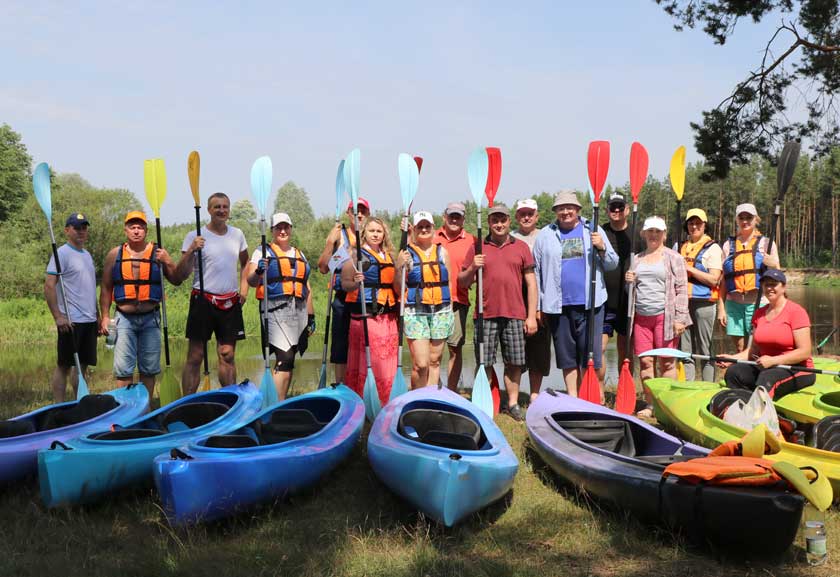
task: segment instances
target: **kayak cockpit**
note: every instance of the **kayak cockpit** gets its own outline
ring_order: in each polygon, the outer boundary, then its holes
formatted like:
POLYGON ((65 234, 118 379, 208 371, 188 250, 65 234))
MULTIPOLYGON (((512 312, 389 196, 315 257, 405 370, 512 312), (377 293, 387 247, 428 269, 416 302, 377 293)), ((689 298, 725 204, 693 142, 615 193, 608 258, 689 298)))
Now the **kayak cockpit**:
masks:
POLYGON ((17 437, 44 431, 52 430, 84 422, 105 414, 117 408, 119 403, 114 396, 105 394, 97 394, 83 396, 79 401, 70 402, 48 407, 23 417, 7 421, 0 421, 0 438, 6 438, 17 437))
POLYGON ((487 450, 491 447, 479 422, 467 411, 452 405, 424 400, 407 404, 401 414, 398 424, 398 433, 403 437, 426 444, 438 447, 463 451, 487 450))

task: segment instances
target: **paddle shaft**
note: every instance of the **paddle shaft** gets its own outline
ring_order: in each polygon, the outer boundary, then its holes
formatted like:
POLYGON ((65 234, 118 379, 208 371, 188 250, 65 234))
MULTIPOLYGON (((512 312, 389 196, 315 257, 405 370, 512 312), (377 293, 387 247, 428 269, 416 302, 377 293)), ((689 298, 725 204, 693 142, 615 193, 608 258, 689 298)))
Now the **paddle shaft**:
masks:
MULTIPOLYGON (((330 278, 325 326, 325 330, 322 354, 322 371, 326 371, 327 357, 327 353, 330 333, 331 319, 331 311, 334 295, 334 287, 336 279, 336 274, 334 271, 330 278)), ((346 235, 346 227, 342 222, 342 237, 346 235)), ((338 246, 338 242, 334 246, 334 253, 338 246)), ((336 225, 340 221, 336 218, 336 225)))
MULTIPOLYGON (((269 370, 270 358, 270 351, 268 313, 268 300, 269 300, 267 279, 268 277, 268 266, 266 266, 263 272, 263 308, 263 314, 262 323, 264 334, 264 350, 265 368, 269 370)), ((267 259, 267 249, 265 229, 266 222, 263 215, 261 222, 262 227, 261 242, 262 258, 267 259)))
MULTIPOLYGON (((628 301, 628 305, 627 316, 628 316, 625 341, 626 341, 625 354, 625 359, 632 359, 633 346, 632 335, 635 292, 635 283, 628 283, 627 297, 628 301)), ((635 234, 637 219, 638 204, 634 201, 630 232, 631 242, 631 252, 630 256, 631 262, 631 269, 635 257, 636 247, 636 234, 635 234)))
POLYGON ((70 318, 70 311, 63 280, 62 271, 57 248, 51 221, 49 226, 53 256, 55 261, 56 273, 60 287, 64 306, 65 315, 70 326, 72 350, 80 384, 85 383, 76 345, 74 334, 74 329, 73 324, 70 318))
MULTIPOLYGON (((477 338, 479 349, 479 370, 483 370, 485 361, 483 331, 483 266, 477 270, 478 281, 477 282, 477 318, 476 329, 478 333, 477 338)), ((480 202, 477 205, 477 233, 475 254, 482 255, 482 248, 483 240, 482 236, 481 217, 480 202)))
MULTIPOLYGON (((200 298, 204 299, 204 290, 203 267, 202 250, 198 249, 196 257, 198 261, 199 281, 199 290, 200 298)), ((203 366, 205 379, 209 379, 209 370, 208 357, 207 340, 203 340, 203 366)), ((196 235, 201 236, 200 205, 195 205, 196 227, 196 235)))
MULTIPOLYGON (((691 357, 703 360, 709 360, 713 362, 724 362, 746 364, 754 366, 758 366, 758 362, 742 359, 736 359, 723 356, 712 356, 696 354, 691 354, 691 357)), ((801 366, 795 366, 780 364, 770 368, 778 367, 779 368, 796 372, 803 372, 817 374, 822 374, 835 376, 839 376, 840 372, 836 371, 832 371, 801 366)))
MULTIPOLYGON (((400 310, 398 322, 398 353, 397 362, 398 372, 402 366, 403 337, 404 333, 404 320, 405 298, 400 298, 400 310)), ((401 297, 405 297, 406 269, 404 266, 401 273, 401 283, 400 285, 402 294, 401 297)), ((406 250, 408 231, 403 229, 401 237, 400 252, 406 250)), ((404 216, 407 220, 409 216, 408 206, 406 208, 404 216)))
MULTIPOLYGON (((769 231, 767 247, 765 254, 770 255, 772 251, 773 241, 775 234, 781 207, 782 199, 780 194, 775 201, 774 212, 771 219, 771 225, 769 231)), ((760 285, 759 273, 756 272, 756 285, 758 285, 758 289, 755 302, 754 303, 754 310, 759 308, 763 290, 762 292, 760 285)), ((746 349, 750 348, 753 342, 754 334, 752 325, 750 322, 750 332, 747 343, 746 349)))
POLYGON ((837 332, 838 328, 834 327, 831 331, 816 347, 818 352, 821 352, 822 349, 831 337, 837 332))
MULTIPOLYGON (((595 328, 594 323, 595 316, 594 305, 594 300, 596 288, 596 250, 593 244, 591 245, 590 266, 590 286, 588 302, 588 359, 590 363, 594 361, 595 328)), ((597 199, 593 205, 593 216, 591 224, 591 233, 597 232, 598 211, 599 211, 597 199)))
MULTIPOLYGON (((161 270, 161 314, 163 326, 164 340, 165 362, 167 369, 170 365, 170 351, 168 339, 168 326, 165 293, 165 284, 163 272, 161 270)), ((160 218, 156 216, 155 221, 157 244, 159 248, 163 248, 162 242, 160 222, 160 218)))
MULTIPOLYGON (((371 362, 367 319, 366 302, 364 279, 361 279, 359 289, 359 301, 361 305, 366 361, 366 369, 371 370, 371 362)), ((356 239, 357 267, 357 271, 362 272, 362 254, 361 235, 358 224, 357 213, 357 208, 354 203, 353 215, 356 222, 355 231, 356 239)))

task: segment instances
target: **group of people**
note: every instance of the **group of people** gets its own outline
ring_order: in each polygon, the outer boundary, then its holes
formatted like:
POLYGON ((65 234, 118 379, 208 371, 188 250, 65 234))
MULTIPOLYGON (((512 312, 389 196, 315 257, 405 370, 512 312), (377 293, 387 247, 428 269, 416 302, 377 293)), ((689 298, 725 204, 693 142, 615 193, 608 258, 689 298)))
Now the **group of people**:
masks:
MULTIPOLYGON (((553 199, 554 220, 540 230, 538 204, 529 198, 518 201, 512 211, 501 204, 487 209, 488 234, 480 241, 464 229, 465 204, 448 203, 439 228, 430 212, 419 210, 401 227, 409 234, 406 249, 396 252, 387 223, 371 215, 370 203, 363 198, 346 209, 347 221, 332 228, 316 264, 320 273, 332 275, 330 359, 336 379, 362 395, 367 372, 366 343, 381 402, 387 402, 396 369, 400 321, 412 357, 411 387, 439 383, 444 352, 448 350, 447 385, 456 390, 460 381, 471 288, 482 269, 484 367, 491 372, 500 346, 509 416, 523 419, 518 397, 522 373, 528 371, 530 399, 534 400, 551 368, 551 344, 568 393, 576 396, 590 351, 600 379, 604 379, 604 350, 615 333, 621 363, 630 337, 635 356, 654 348, 670 347, 709 357, 716 321, 733 340, 732 360, 755 360, 755 365, 732 363, 723 377, 730 386, 752 388, 760 384, 778 396, 812 383, 814 375, 777 369, 776 364, 811 366, 810 322, 804 309, 787 299, 776 248, 757 229, 760 219, 752 203, 736 207, 737 234, 720 245, 707 234, 708 217, 701 208, 690 208, 684 221, 685 241, 666 247, 667 223, 657 215, 645 218, 640 235, 645 248, 635 255, 628 224, 629 206, 621 193, 609 196, 607 223, 594 227, 580 214, 582 206, 574 191, 562 191, 553 199), (761 290, 768 305, 754 310, 761 290), (589 322, 594 322, 595 342, 588 342, 589 322), (595 283, 589 281, 593 262, 595 283)), ((89 223, 80 212, 67 218, 65 230, 67 243, 58 251, 71 310, 66 314, 57 295, 55 264, 48 264, 45 294, 58 329, 58 363, 52 382, 55 400, 62 400, 75 349, 83 367, 96 364, 96 335, 108 333, 112 302, 118 330, 113 373, 120 384, 132 381, 135 367, 151 394, 160 366, 160 306, 163 278, 176 285, 194 275, 186 335, 190 342, 181 382, 185 395, 197 390, 206 341, 216 334, 219 384, 236 383, 235 342, 245 338, 242 307, 252 286, 267 315, 267 344, 276 360, 273 373, 279 397, 285 399, 301 339, 316 330, 309 279, 312 268, 300 249, 291 245, 292 221, 288 214, 276 213, 271 220, 272 240, 264 254, 260 247, 249 256, 243 232, 228 224, 230 200, 220 192, 208 198, 209 225, 186 236, 177 265, 166 251, 148 241, 145 214, 132 210, 125 217, 126 242, 107 253, 97 308, 93 261, 84 249, 89 223)), ((641 356, 639 369, 642 382, 656 375, 677 377, 675 358, 641 356)), ((685 361, 686 379, 714 380, 715 364, 706 360, 697 372, 693 360, 685 361)))

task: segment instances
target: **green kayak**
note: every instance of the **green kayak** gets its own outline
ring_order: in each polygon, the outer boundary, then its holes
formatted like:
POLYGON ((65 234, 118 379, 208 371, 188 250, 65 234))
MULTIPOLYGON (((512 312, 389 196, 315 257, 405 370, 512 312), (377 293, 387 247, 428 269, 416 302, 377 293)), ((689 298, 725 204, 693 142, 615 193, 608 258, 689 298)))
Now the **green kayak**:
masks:
MULTIPOLYGON (((831 375, 817 375, 815 384, 785 396, 774 402, 776 409, 789 418, 801 423, 814 423, 827 416, 840 414, 840 385, 831 375)), ((816 369, 836 371, 840 370, 840 362, 834 359, 817 357, 812 360, 816 369)))

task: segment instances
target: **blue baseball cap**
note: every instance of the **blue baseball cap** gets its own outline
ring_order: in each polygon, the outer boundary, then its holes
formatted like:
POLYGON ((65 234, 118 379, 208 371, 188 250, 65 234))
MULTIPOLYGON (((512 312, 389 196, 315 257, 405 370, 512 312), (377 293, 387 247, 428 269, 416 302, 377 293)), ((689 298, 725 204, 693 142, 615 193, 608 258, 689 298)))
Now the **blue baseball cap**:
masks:
POLYGON ((786 284, 786 277, 782 271, 774 268, 771 268, 764 271, 761 276, 761 281, 771 279, 783 284, 786 284))
POLYGON ((65 227, 72 226, 90 225, 88 220, 84 214, 80 213, 72 213, 67 219, 65 223, 65 227))

